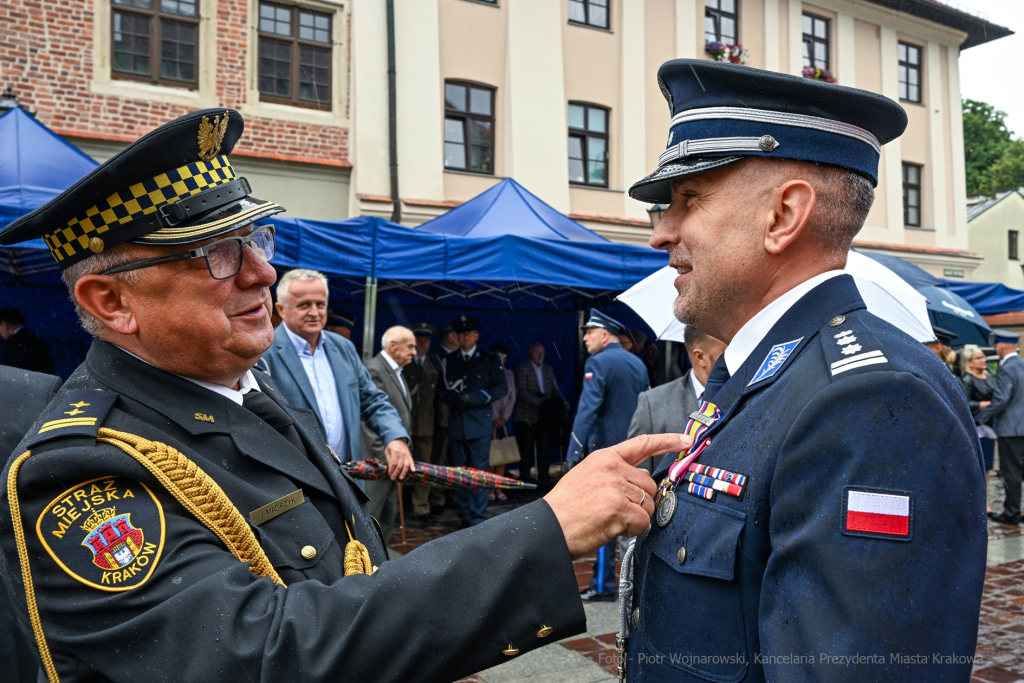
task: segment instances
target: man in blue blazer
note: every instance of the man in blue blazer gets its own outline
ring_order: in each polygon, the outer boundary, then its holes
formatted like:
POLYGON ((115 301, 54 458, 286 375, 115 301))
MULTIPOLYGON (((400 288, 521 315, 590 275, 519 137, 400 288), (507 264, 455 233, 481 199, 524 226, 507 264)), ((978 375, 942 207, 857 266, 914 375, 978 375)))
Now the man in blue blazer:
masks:
POLYGON ((408 446, 409 436, 387 395, 374 384, 360 360, 352 343, 339 335, 326 331, 328 291, 326 277, 315 271, 299 269, 287 272, 279 282, 277 308, 284 322, 276 328, 274 345, 262 356, 268 371, 277 382, 289 403, 295 407, 309 409, 315 414, 328 444, 341 462, 361 459, 360 434, 360 419, 382 439, 392 479, 403 478, 412 468, 412 457, 408 446))
POLYGON ((1019 334, 1011 331, 998 329, 993 331, 996 351, 1000 358, 996 379, 996 387, 990 404, 975 416, 975 423, 983 424, 993 417, 993 427, 998 437, 1000 470, 1006 492, 1002 513, 991 516, 996 522, 1013 526, 1019 525, 1021 516, 1021 483, 1024 466, 1024 363, 1018 354, 1019 334))

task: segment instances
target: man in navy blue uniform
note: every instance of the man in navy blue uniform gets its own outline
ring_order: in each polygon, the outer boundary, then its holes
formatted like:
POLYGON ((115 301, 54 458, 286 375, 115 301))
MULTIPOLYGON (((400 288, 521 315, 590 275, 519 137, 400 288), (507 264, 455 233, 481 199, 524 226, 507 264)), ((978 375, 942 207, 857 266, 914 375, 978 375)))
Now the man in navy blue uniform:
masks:
MULTIPOLYGON (((567 459, 571 463, 576 463, 588 453, 626 440, 631 417, 636 410, 638 395, 649 387, 648 373, 642 360, 624 349, 617 339, 628 331, 620 322, 596 309, 592 309, 585 327, 584 343, 590 356, 585 363, 583 387, 573 427, 567 459)), ((614 571, 617 539, 613 538, 599 550, 593 566, 593 577, 588 588, 581 592, 582 599, 590 601, 613 601, 618 593, 614 571)))
MULTIPOLYGON (((478 348, 479 332, 479 320, 473 315, 463 315, 453 321, 452 326, 458 336, 460 348, 451 352, 443 361, 445 388, 442 399, 450 407, 448 429, 450 444, 450 465, 465 466, 488 471, 490 442, 493 427, 491 402, 505 396, 508 390, 507 381, 499 359, 496 355, 478 348)), ((471 489, 458 492, 458 519, 463 527, 476 526, 484 521, 488 497, 486 489, 471 489)))
POLYGON ((670 205, 650 239, 678 271, 675 315, 729 344, 710 374, 703 399, 686 426, 693 445, 653 474, 660 487, 651 528, 637 538, 628 616, 626 675, 631 683, 654 681, 963 681, 970 679, 985 570, 986 546, 985 493, 980 448, 967 404, 948 369, 924 346, 868 312, 853 280, 842 272, 846 255, 872 204, 881 146, 902 134, 908 120, 901 106, 877 94, 742 66, 699 60, 673 60, 661 66, 658 77, 672 114, 669 142, 656 171, 630 188, 632 198, 670 205))
POLYGON ((978 424, 984 424, 991 419, 998 438, 1000 470, 1006 493, 1002 512, 991 517, 999 523, 1016 526, 1020 523, 1021 511, 1021 483, 1024 466, 1024 364, 1019 355, 1019 334, 1012 331, 997 329, 993 331, 995 349, 1000 359, 996 379, 996 387, 990 404, 974 418, 978 424))

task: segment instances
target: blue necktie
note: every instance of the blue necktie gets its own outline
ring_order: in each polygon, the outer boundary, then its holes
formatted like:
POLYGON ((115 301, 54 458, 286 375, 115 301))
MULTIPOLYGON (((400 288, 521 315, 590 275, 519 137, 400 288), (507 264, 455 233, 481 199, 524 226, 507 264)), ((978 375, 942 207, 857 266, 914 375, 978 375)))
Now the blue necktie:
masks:
POLYGON ((724 353, 718 360, 710 373, 704 389, 703 398, 704 401, 713 402, 714 397, 718 392, 727 382, 731 376, 725 362, 724 353))

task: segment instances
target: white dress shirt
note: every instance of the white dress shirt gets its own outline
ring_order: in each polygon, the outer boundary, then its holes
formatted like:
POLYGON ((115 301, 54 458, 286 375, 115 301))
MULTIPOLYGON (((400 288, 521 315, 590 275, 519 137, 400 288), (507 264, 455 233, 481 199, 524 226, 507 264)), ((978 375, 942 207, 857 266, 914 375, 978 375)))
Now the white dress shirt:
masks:
POLYGON ((543 366, 535 364, 530 360, 531 367, 532 366, 538 381, 539 391, 542 394, 546 394, 545 389, 543 377, 543 366))
POLYGON ((1008 359, 1014 356, 1019 356, 1018 352, 1012 352, 1001 358, 998 365, 1001 367, 1002 364, 1008 359))
MULTIPOLYGON (((172 373, 179 377, 227 398, 239 405, 243 405, 243 396, 250 391, 261 391, 251 371, 249 369, 241 378, 239 382, 239 389, 233 389, 225 386, 204 381, 172 373)), ((120 347, 117 347, 122 351, 149 365, 156 367, 144 359, 120 347)))
POLYGON ((705 386, 700 381, 697 377, 695 372, 691 369, 690 373, 691 383, 695 396, 699 399, 703 394, 705 386))
POLYGON ((402 366, 399 366, 397 362, 384 350, 382 350, 381 354, 391 368, 395 373, 402 388, 403 394, 407 397, 409 396, 408 389, 402 373, 402 366))
POLYGON ((735 375, 744 362, 772 328, 790 308, 806 294, 820 284, 832 278, 844 274, 844 270, 832 270, 818 275, 796 286, 763 308, 740 328, 727 347, 724 353, 726 365, 730 375, 735 375))
POLYGON ((346 460, 348 450, 345 438, 346 432, 340 405, 334 374, 325 350, 325 334, 321 332, 315 349, 301 337, 294 333, 285 325, 285 331, 292 342, 312 387, 321 419, 325 429, 327 443, 342 461, 346 460))

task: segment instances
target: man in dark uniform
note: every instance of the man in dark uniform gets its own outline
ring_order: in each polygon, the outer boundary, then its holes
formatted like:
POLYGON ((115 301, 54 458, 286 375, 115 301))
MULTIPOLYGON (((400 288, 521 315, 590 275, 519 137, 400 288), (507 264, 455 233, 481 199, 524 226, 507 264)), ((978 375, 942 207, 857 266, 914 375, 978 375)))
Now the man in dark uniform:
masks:
POLYGON ((667 252, 678 273, 675 315, 729 344, 708 377, 702 402, 686 426, 693 445, 655 472, 660 497, 651 530, 636 539, 632 602, 622 601, 630 627, 625 675, 631 683, 651 681, 967 681, 971 675, 986 562, 985 490, 980 448, 969 410, 955 379, 925 346, 868 312, 852 278, 842 272, 850 246, 871 208, 881 145, 901 135, 908 119, 899 105, 877 94, 747 67, 700 60, 673 60, 657 74, 673 115, 669 143, 657 171, 630 188, 632 198, 670 204, 649 242, 667 252))
POLYGON ((975 416, 975 423, 984 424, 991 420, 998 439, 1000 472, 1005 490, 1005 498, 1002 512, 991 517, 994 521, 1013 526, 1019 525, 1021 518, 1021 482, 1024 469, 1024 364, 1019 355, 1019 333, 996 328, 993 332, 995 350, 1000 359, 996 377, 996 387, 990 404, 975 416))
MULTIPOLYGON (((415 337, 417 352, 412 362, 403 371, 413 397, 411 435, 413 442, 413 456, 415 461, 443 464, 442 454, 435 446, 435 432, 438 402, 438 387, 442 373, 441 362, 435 355, 429 353, 435 331, 434 325, 424 322, 409 326, 415 337)), ((444 492, 440 487, 426 486, 414 486, 411 495, 415 520, 432 524, 444 509, 444 492)))
POLYGON ((50 375, 56 374, 49 345, 37 334, 26 326, 24 316, 21 310, 16 308, 2 308, 0 312, 0 336, 3 340, 3 364, 8 366, 50 375))
MULTIPOLYGON (((585 364, 583 387, 576 416, 574 420, 567 459, 571 463, 576 463, 588 453, 625 440, 632 417, 636 410, 639 394, 649 388, 648 371, 639 357, 625 350, 619 342, 619 336, 626 333, 626 328, 613 318, 593 308, 585 325, 584 343, 590 355, 585 364)), ((588 588, 581 592, 582 599, 590 601, 613 601, 618 593, 614 570, 615 566, 617 539, 613 538, 598 550, 593 567, 593 577, 588 588)))
MULTIPOLYGON (((450 353, 444 360, 444 385, 443 400, 450 408, 448 420, 448 434, 450 441, 449 463, 453 466, 466 466, 485 471, 489 470, 490 441, 493 427, 491 402, 504 396, 508 391, 507 381, 499 358, 494 354, 477 348, 479 320, 473 315, 463 315, 453 321, 452 326, 458 337, 460 348, 450 353)), ((471 489, 458 491, 458 518, 463 527, 474 526, 484 521, 488 498, 486 489, 471 489)))
POLYGON ((22 627, 34 633, 41 664, 50 681, 136 682, 143 673, 167 682, 388 680, 408 682, 451 681, 585 628, 571 560, 595 549, 611 535, 641 531, 653 510, 654 483, 630 464, 684 444, 677 434, 648 444, 638 440, 597 454, 597 463, 583 463, 543 499, 474 528, 433 542, 390 563, 378 529, 364 509, 365 497, 328 449, 313 413, 288 407, 271 377, 250 368, 274 340, 266 305, 273 282, 274 229, 256 223, 282 207, 251 196, 247 181, 236 177, 228 157, 243 130, 238 112, 219 109, 191 113, 155 130, 107 161, 49 204, 9 225, 0 235, 2 245, 44 236, 76 301, 81 322, 96 338, 86 358, 22 440, 0 478, 0 571, 22 627))

